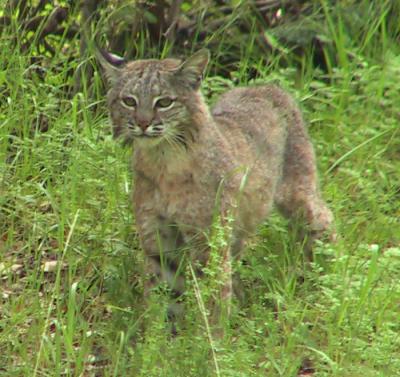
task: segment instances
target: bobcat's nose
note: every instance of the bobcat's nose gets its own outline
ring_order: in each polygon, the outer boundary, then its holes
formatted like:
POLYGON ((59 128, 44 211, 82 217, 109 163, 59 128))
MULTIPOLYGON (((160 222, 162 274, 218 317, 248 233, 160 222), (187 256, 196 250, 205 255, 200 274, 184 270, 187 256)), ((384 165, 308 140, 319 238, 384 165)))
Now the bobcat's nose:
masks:
POLYGON ((147 130, 148 127, 152 124, 154 119, 154 115, 153 111, 145 107, 138 107, 138 108, 135 115, 136 124, 140 127, 143 133, 147 130))
POLYGON ((140 118, 136 120, 137 124, 142 130, 144 133, 146 130, 150 125, 152 121, 152 119, 140 119, 140 118))
POLYGON ((138 109, 138 111, 136 113, 136 124, 140 127, 143 132, 145 132, 148 127, 152 124, 154 118, 154 114, 150 111, 144 111, 140 109, 138 109))

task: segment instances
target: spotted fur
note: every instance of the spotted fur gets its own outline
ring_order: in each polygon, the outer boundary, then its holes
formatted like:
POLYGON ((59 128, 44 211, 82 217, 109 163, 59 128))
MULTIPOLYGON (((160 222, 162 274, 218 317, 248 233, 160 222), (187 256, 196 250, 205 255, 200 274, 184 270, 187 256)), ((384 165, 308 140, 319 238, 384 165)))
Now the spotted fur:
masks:
POLYGON ((222 222, 233 218, 231 239, 226 249, 221 251, 225 282, 221 287, 221 295, 226 299, 230 297, 232 289, 230 263, 232 256, 239 257, 246 240, 268 216, 274 206, 287 218, 303 221, 310 242, 326 233, 332 234, 333 215, 322 199, 318 188, 315 155, 298 106, 286 92, 273 85, 236 88, 224 94, 210 111, 199 90, 201 78, 208 61, 208 51, 202 50, 184 62, 175 59, 133 61, 117 67, 102 60, 111 85, 108 97, 108 105, 115 135, 133 144, 134 189, 133 198, 137 229, 142 247, 147 257, 147 292, 159 281, 166 281, 174 296, 178 297, 183 293, 185 267, 189 261, 201 277, 201 268, 209 261, 208 233, 217 212, 222 222), (168 98, 158 105, 157 98, 168 98), (156 106, 169 105, 171 100, 174 104, 164 108, 156 106), (137 106, 124 106, 124 98, 126 103, 137 106))

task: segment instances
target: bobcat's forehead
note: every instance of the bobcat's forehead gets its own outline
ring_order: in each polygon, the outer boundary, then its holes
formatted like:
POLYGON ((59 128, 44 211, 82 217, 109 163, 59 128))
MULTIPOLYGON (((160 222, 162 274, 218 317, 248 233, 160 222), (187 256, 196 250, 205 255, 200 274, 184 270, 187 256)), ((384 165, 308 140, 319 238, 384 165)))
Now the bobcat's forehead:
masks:
POLYGON ((130 94, 142 97, 157 96, 161 95, 171 90, 171 83, 170 81, 174 71, 179 67, 181 61, 173 59, 167 59, 163 60, 142 60, 131 62, 125 67, 122 79, 123 84, 121 90, 121 95, 126 95, 130 94))

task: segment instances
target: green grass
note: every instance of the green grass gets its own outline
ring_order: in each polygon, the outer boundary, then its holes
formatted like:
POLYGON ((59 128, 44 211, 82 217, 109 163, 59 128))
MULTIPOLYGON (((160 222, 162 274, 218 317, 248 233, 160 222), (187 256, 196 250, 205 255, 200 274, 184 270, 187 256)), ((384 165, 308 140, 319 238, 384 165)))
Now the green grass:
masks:
MULTIPOLYGON (((142 255, 137 241, 129 195, 131 185, 130 152, 111 139, 103 98, 99 97, 97 111, 84 93, 67 100, 61 90, 68 68, 76 69, 76 62, 66 66, 57 60, 44 81, 40 81, 25 56, 20 55, 3 41, 0 78, 1 95, 0 134, 0 375, 8 376, 275 376, 294 377, 308 365, 314 376, 367 377, 400 377, 400 144, 398 79, 400 75, 399 47, 385 26, 384 10, 361 38, 351 40, 344 25, 333 16, 329 21, 339 64, 335 64, 331 49, 325 52, 333 61, 327 73, 314 69, 307 57, 294 68, 280 69, 277 63, 265 68, 248 49, 233 77, 246 84, 246 69, 256 66, 261 72, 258 83, 277 79, 301 101, 318 157, 323 194, 335 214, 340 237, 336 245, 318 245, 314 264, 304 266, 300 246, 293 241, 284 221, 276 215, 272 216, 249 247, 243 264, 236 266, 246 287, 244 303, 235 302, 225 340, 209 340, 198 295, 207 298, 207 285, 200 281, 198 287, 190 276, 186 316, 179 335, 172 340, 168 335, 164 297, 155 295, 153 304, 143 305, 142 255), (48 131, 40 130, 47 122, 48 131)), ((212 97, 234 84, 228 80, 209 76, 203 87, 212 97)))

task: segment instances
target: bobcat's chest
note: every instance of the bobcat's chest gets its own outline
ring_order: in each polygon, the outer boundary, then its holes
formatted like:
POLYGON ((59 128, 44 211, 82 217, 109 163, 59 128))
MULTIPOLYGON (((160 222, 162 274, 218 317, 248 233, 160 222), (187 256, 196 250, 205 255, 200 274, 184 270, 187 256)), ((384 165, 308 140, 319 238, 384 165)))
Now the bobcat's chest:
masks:
POLYGON ((168 223, 184 227, 195 228, 202 231, 210 225, 215 208, 216 186, 212 184, 213 180, 208 172, 199 164, 197 159, 189 156, 178 156, 154 163, 145 159, 143 155, 137 155, 135 167, 137 174, 135 185, 135 202, 136 212, 140 212, 140 217, 147 218, 152 217, 161 218, 168 223))
POLYGON ((211 199, 215 196, 210 189, 205 183, 198 180, 190 170, 179 176, 171 176, 166 174, 160 173, 158 184, 155 194, 158 198, 163 215, 175 223, 187 226, 202 227, 208 226, 212 215, 214 200, 211 199))
POLYGON ((159 200, 167 217, 175 217, 177 213, 184 212, 188 207, 193 206, 193 201, 197 188, 192 173, 187 172, 178 176, 172 176, 168 175, 168 172, 160 172, 156 188, 157 193, 159 197, 159 200))

